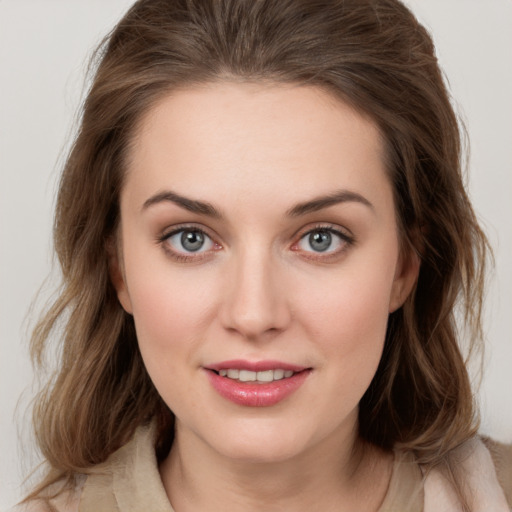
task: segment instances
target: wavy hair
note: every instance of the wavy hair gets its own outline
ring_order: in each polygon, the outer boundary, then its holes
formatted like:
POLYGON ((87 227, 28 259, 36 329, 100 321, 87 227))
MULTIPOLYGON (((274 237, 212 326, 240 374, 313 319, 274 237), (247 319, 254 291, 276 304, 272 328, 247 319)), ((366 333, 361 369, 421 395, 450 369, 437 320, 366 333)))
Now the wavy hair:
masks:
POLYGON ((360 405, 360 436, 387 450, 398 448, 412 451, 425 469, 445 465, 451 475, 450 452, 475 434, 477 423, 466 363, 459 345, 455 309, 460 306, 472 347, 481 337, 481 313, 487 242, 478 224, 464 188, 461 132, 427 31, 399 0, 138 0, 96 51, 94 77, 81 114, 81 123, 63 171, 58 196, 54 228, 55 249, 62 269, 63 282, 60 294, 38 323, 30 345, 35 363, 40 364, 58 325, 62 351, 58 370, 39 396, 33 413, 37 442, 50 467, 48 474, 34 495, 54 481, 87 471, 128 441, 137 426, 156 419, 161 427, 157 453, 164 457, 172 439, 173 416, 153 386, 139 354, 133 320, 121 307, 109 277, 108 244, 115 238, 126 156, 140 117, 164 96, 179 87, 225 80, 293 84, 321 87, 375 121, 384 139, 388 173, 393 186, 396 210, 404 251, 415 251, 422 260, 417 285, 401 309, 390 315, 383 357, 376 374, 360 405))

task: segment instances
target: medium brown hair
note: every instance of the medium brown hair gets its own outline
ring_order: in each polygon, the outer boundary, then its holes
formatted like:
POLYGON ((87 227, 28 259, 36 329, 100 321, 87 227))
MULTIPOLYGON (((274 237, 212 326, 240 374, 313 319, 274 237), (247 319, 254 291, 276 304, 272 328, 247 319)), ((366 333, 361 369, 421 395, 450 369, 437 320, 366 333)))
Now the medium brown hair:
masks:
POLYGON ((159 455, 164 457, 172 437, 172 415, 151 383, 139 352, 132 317, 122 310, 109 277, 108 246, 115 236, 126 156, 139 119, 161 98, 177 87, 226 80, 296 84, 321 87, 373 119, 382 132, 404 251, 416 251, 422 262, 416 287, 401 309, 390 315, 383 357, 374 379, 360 403, 360 433, 363 438, 387 450, 398 448, 411 450, 426 468, 449 464, 449 453, 475 434, 476 425, 472 394, 465 361, 459 348, 455 309, 459 304, 473 344, 481 335, 480 315, 487 244, 465 192, 461 167, 461 136, 429 35, 405 6, 396 0, 139 0, 98 48, 96 72, 83 108, 80 128, 64 169, 58 196, 54 229, 55 247, 62 270, 62 292, 35 329, 31 346, 34 359, 40 363, 58 324, 62 323, 62 356, 57 373, 38 398, 34 414, 36 437, 51 470, 39 490, 58 479, 82 472, 102 461, 129 440, 137 426, 156 418, 160 425, 159 455))

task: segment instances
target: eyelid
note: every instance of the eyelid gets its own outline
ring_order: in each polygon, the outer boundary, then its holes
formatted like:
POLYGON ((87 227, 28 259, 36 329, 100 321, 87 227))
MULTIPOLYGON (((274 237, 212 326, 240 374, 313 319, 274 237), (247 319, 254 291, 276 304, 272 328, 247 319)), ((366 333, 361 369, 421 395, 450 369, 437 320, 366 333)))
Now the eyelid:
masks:
POLYGON ((302 253, 305 258, 314 260, 327 262, 330 259, 335 259, 337 258, 355 243, 355 238, 349 230, 340 226, 327 223, 318 223, 313 225, 309 225, 301 229, 296 236, 296 241, 291 245, 291 250, 302 253), (304 251, 298 248, 299 243, 307 236, 316 231, 326 231, 340 238, 342 245, 341 249, 334 251, 319 252, 315 251, 304 251))
MULTIPOLYGON (((317 260, 326 262, 330 259, 336 259, 355 243, 355 239, 351 232, 346 228, 330 223, 317 223, 305 227, 299 230, 294 236, 295 242, 291 245, 290 249, 295 252, 301 252, 306 259, 317 260), (341 241, 342 247, 335 251, 320 252, 314 251, 305 251, 298 248, 298 245, 304 237, 316 231, 326 231, 331 233, 338 237, 341 241)), ((216 240, 217 236, 210 234, 209 229, 205 229, 203 226, 192 223, 184 223, 167 228, 162 234, 157 237, 157 242, 162 245, 165 251, 169 256, 178 261, 183 261, 198 262, 206 258, 211 257, 213 253, 223 248, 221 244, 216 240), (193 252, 181 252, 173 249, 166 243, 169 238, 183 231, 198 231, 210 239, 213 244, 213 248, 205 251, 193 252)))
POLYGON ((169 256, 178 261, 193 261, 197 262, 212 255, 210 254, 222 248, 222 247, 210 233, 204 227, 194 224, 187 223, 183 224, 180 224, 167 228, 162 234, 157 237, 157 241, 164 249, 169 256), (194 231, 202 234, 209 239, 213 245, 213 248, 209 250, 194 252, 179 251, 174 249, 167 243, 170 238, 183 231, 194 231))
POLYGON ((320 222, 309 224, 297 231, 293 237, 293 238, 300 239, 311 232, 325 230, 333 233, 338 234, 344 239, 349 240, 354 240, 354 236, 349 229, 346 228, 339 225, 327 222, 324 223, 320 222))

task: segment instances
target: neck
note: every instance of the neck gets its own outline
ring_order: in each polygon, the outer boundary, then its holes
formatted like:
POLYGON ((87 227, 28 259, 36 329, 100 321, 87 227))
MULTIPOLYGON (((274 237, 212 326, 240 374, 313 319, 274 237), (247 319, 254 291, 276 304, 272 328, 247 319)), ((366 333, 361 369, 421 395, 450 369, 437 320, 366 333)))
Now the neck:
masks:
POLYGON ((287 460, 269 461, 234 460, 218 453, 196 436, 178 425, 173 446, 169 455, 163 462, 160 469, 163 483, 175 512, 190 512, 200 510, 204 512, 216 512, 225 510, 251 512, 264 508, 268 511, 293 510, 297 512, 314 510, 337 511, 377 510, 384 497, 391 473, 392 457, 358 439, 356 425, 342 434, 336 431, 330 438, 287 460))

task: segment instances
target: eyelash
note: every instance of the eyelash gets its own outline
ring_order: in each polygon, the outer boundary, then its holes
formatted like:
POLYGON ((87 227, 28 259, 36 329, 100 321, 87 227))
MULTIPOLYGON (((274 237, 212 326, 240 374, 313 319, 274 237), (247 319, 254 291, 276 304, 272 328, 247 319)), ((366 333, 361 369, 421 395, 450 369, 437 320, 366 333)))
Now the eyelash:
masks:
POLYGON ((190 253, 190 255, 176 251, 170 248, 170 244, 167 243, 171 237, 182 232, 189 232, 200 233, 206 238, 210 239, 216 248, 215 250, 219 250, 220 244, 216 243, 210 235, 203 229, 194 225, 182 225, 176 227, 170 231, 166 232, 158 238, 158 242, 162 245, 166 253, 177 262, 198 262, 210 256, 211 250, 207 252, 190 253))
MULTIPOLYGON (((177 262, 199 262, 211 256, 211 252, 221 249, 221 245, 216 242, 205 230, 195 225, 182 225, 176 227, 160 236, 157 241, 162 245, 166 253, 177 262), (172 237, 176 235, 187 231, 190 232, 198 233, 211 240, 214 246, 214 249, 202 252, 188 254, 179 252, 170 248, 168 241, 172 237)), ((307 259, 324 262, 336 259, 350 247, 355 243, 354 237, 332 225, 324 224, 319 224, 306 230, 299 235, 299 239, 291 245, 291 251, 299 251, 298 246, 302 240, 316 232, 326 232, 337 237, 342 245, 341 249, 323 254, 321 251, 303 251, 307 259)))
POLYGON ((337 259, 355 243, 355 238, 350 234, 333 225, 327 224, 319 224, 313 227, 309 227, 299 235, 299 240, 292 245, 292 250, 297 251, 301 249, 295 249, 300 243, 303 240, 307 237, 316 232, 326 232, 337 237, 342 245, 341 249, 324 253, 319 251, 303 251, 305 255, 304 257, 311 260, 322 262, 328 262, 337 259))

